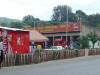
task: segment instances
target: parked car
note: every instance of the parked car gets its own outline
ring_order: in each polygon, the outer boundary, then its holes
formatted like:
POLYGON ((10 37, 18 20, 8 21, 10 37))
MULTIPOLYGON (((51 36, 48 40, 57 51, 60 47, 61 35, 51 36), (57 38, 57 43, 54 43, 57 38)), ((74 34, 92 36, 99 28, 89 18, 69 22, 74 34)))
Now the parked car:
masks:
POLYGON ((66 49, 61 46, 51 46, 51 47, 47 49, 43 49, 46 50, 62 50, 66 49))

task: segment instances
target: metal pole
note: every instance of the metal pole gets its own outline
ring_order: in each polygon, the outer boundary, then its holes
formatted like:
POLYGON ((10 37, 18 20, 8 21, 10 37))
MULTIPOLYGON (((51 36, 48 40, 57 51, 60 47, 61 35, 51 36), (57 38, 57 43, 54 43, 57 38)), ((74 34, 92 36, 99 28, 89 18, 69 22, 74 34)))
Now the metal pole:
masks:
POLYGON ((34 31, 35 29, 35 20, 34 22, 34 31))
POLYGON ((67 12, 66 21, 67 21, 66 25, 67 23, 66 28, 66 46, 67 44, 67 38, 68 26, 68 20, 69 22, 68 17, 68 5, 67 8, 67 12))
POLYGON ((80 38, 82 35, 82 28, 81 17, 80 18, 80 30, 81 28, 80 33, 80 38))
POLYGON ((53 47, 54 45, 54 34, 53 36, 53 47))

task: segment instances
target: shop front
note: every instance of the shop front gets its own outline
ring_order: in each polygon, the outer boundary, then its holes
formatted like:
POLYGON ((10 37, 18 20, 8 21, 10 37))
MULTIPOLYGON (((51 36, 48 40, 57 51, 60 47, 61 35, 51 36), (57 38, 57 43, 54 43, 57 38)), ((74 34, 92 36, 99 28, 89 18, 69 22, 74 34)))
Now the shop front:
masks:
MULTIPOLYGON (((45 42, 45 47, 51 47, 49 46, 59 45, 66 46, 67 45, 69 47, 73 47, 71 46, 76 47, 77 46, 77 42, 76 44, 77 38, 81 36, 81 24, 79 23, 71 23, 69 24, 57 25, 43 26, 36 27, 35 29, 41 33, 45 36, 48 37, 49 41, 45 42)), ((25 28, 28 30, 32 30, 35 28, 25 28)))

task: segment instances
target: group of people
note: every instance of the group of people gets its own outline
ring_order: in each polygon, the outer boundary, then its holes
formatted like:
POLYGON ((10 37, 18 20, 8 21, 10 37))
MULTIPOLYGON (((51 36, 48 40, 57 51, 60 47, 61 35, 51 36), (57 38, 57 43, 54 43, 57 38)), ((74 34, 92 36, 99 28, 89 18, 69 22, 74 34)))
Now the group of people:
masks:
POLYGON ((35 44, 34 42, 30 42, 30 53, 39 52, 41 49, 42 51, 42 46, 39 44, 35 44))
POLYGON ((36 44, 33 43, 35 42, 30 42, 30 53, 34 53, 36 50, 38 52, 40 50, 38 49, 36 44))

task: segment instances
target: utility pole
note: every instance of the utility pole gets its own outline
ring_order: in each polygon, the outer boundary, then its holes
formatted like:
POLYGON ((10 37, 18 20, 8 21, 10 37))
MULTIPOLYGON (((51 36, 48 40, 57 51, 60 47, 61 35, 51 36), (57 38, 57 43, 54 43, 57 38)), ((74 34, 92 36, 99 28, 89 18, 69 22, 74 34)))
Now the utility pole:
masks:
POLYGON ((79 20, 80 18, 80 38, 82 35, 82 27, 81 16, 80 16, 79 20))
POLYGON ((69 22, 68 17, 68 7, 67 5, 67 10, 66 21, 67 22, 66 25, 67 23, 66 28, 66 46, 67 44, 67 38, 68 26, 68 20, 69 22))
POLYGON ((81 23, 80 24, 80 38, 82 35, 82 25, 81 18, 82 20, 81 15, 78 14, 76 15, 78 19, 77 18, 77 22, 81 23))
POLYGON ((35 21, 33 21, 34 23, 34 31, 35 29, 35 21))
POLYGON ((33 21, 34 23, 34 30, 36 30, 36 26, 37 28, 36 24, 41 21, 33 21))

